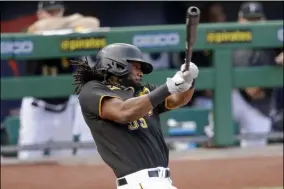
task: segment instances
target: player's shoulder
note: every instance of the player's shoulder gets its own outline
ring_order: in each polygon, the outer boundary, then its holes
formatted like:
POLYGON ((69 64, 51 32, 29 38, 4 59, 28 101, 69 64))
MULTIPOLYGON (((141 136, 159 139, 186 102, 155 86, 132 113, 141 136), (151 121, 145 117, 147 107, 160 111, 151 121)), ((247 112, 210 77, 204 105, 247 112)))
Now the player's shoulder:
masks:
POLYGON ((88 82, 84 84, 81 90, 81 93, 90 92, 99 92, 103 90, 104 91, 108 90, 108 87, 103 83, 99 81, 93 80, 92 81, 88 81, 88 82))

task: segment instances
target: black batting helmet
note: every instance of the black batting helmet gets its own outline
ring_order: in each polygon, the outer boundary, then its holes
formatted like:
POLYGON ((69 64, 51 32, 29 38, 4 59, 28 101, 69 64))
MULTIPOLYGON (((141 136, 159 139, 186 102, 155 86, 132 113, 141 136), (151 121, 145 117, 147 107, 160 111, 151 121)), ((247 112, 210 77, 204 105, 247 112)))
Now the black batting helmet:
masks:
POLYGON ((130 64, 132 60, 133 61, 141 63, 141 69, 144 74, 148 74, 152 72, 153 70, 153 66, 149 63, 143 60, 142 57, 142 53, 137 47, 130 44, 120 43, 115 43, 113 44, 107 45, 107 46, 100 50, 96 57, 96 62, 95 66, 97 70, 103 71, 107 73, 110 73, 118 77, 126 75, 130 72, 129 65, 130 64))

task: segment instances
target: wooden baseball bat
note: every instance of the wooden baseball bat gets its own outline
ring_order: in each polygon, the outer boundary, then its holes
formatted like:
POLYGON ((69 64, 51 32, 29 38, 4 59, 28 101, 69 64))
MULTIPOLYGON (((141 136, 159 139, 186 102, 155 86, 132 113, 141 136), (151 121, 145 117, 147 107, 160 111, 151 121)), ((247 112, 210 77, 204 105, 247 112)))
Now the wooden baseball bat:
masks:
POLYGON ((197 27, 199 23, 200 17, 200 10, 196 7, 192 6, 188 8, 186 18, 186 40, 185 59, 185 71, 188 70, 189 70, 189 66, 191 61, 192 55, 193 47, 196 37, 197 27))

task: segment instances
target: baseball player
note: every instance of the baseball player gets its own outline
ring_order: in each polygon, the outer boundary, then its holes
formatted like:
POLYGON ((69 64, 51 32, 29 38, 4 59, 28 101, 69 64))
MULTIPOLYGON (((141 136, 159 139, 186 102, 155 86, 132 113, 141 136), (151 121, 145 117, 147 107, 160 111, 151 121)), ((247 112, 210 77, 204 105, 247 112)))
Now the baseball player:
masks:
POLYGON ((97 149, 103 159, 113 170, 117 178, 117 189, 174 189, 170 176, 170 171, 168 167, 169 159, 169 151, 162 134, 159 116, 163 112, 180 107, 188 103, 192 97, 194 90, 194 81, 199 72, 198 68, 194 63, 190 63, 190 67, 189 71, 185 71, 185 65, 181 65, 181 70, 176 73, 172 78, 167 78, 166 83, 160 86, 156 86, 149 84, 142 84, 143 75, 152 73, 153 68, 151 64, 142 60, 142 52, 136 47, 130 44, 118 43, 108 45, 97 54, 95 67, 90 67, 87 62, 78 61, 74 63, 78 68, 74 76, 74 79, 77 86, 74 93, 79 94, 79 100, 84 118, 90 129, 97 146, 97 149))
MULTIPOLYGON (((74 111, 74 108, 68 96, 66 97, 50 98, 46 98, 24 97, 22 101, 20 112, 20 119, 19 144, 24 145, 28 145, 38 143, 45 143, 49 141, 72 141, 72 123, 74 111)), ((27 62, 27 75, 32 75, 55 76, 59 74, 73 73, 73 69, 65 58, 58 58, 56 59, 35 60, 27 62)), ((43 2, 39 2, 37 14, 39 21, 45 20, 52 17, 63 17, 64 7, 62 3, 58 1, 45 1, 43 2)), ((46 152, 43 150, 39 150, 35 151, 21 151, 18 155, 20 159, 33 158, 42 157, 46 152)), ((67 149, 65 150, 50 150, 49 152, 50 156, 72 155, 72 149, 67 149)), ((27 29, 30 32, 35 30, 34 24, 27 29)))

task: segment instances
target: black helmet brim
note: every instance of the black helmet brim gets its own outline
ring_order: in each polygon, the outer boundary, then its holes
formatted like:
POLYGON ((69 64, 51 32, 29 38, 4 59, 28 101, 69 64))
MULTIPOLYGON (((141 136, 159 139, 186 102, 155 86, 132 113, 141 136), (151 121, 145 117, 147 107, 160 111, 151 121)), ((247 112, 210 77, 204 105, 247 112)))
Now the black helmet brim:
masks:
POLYGON ((149 74, 153 71, 153 67, 151 63, 145 61, 139 58, 135 59, 127 59, 127 62, 132 63, 129 61, 137 62, 141 63, 141 69, 144 75, 145 74, 149 74))

